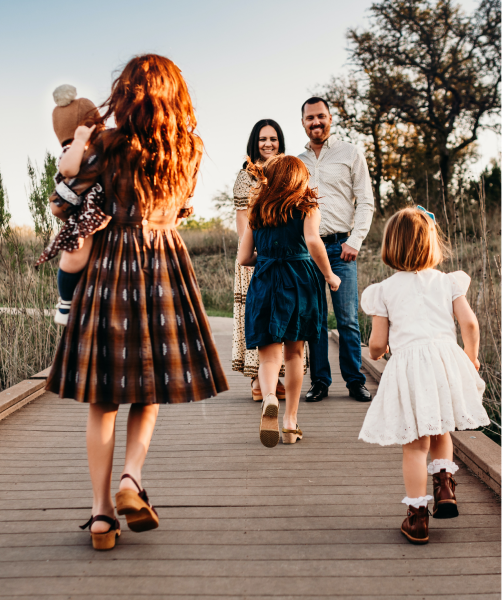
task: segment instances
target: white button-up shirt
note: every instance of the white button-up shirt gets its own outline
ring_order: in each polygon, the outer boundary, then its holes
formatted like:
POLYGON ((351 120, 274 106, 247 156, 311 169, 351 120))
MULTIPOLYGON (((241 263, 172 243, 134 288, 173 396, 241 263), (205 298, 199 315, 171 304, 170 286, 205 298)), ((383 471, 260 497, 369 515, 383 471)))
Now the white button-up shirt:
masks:
POLYGON ((319 203, 321 213, 320 236, 326 236, 331 234, 352 231, 346 243, 355 249, 359 250, 370 228, 374 209, 374 200, 370 177, 365 157, 361 150, 355 145, 338 140, 334 136, 330 136, 324 143, 318 158, 310 147, 310 142, 305 145, 306 151, 298 156, 308 168, 310 175, 310 187, 318 189, 319 203))

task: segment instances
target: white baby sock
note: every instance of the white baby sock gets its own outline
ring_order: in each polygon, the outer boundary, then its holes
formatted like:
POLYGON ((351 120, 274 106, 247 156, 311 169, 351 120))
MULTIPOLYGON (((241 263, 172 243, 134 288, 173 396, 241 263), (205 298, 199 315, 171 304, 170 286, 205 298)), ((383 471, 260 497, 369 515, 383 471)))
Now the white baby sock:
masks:
POLYGON ((418 498, 413 498, 405 497, 401 502, 409 506, 413 506, 415 508, 425 507, 428 505, 428 501, 433 499, 433 497, 429 495, 425 495, 427 496, 422 496, 418 498))
POLYGON ((453 475, 460 468, 454 462, 447 459, 436 459, 428 465, 428 474, 435 474, 440 473, 441 469, 445 469, 449 473, 453 475))

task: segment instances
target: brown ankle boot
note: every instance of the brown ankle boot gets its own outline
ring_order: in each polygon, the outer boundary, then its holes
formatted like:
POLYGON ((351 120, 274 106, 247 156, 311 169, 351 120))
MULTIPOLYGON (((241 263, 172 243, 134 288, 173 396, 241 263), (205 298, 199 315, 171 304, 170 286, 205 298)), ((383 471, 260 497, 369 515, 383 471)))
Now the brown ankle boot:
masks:
POLYGON ((442 519, 458 517, 458 509, 455 494, 455 490, 456 482, 451 473, 446 472, 446 469, 442 469, 439 473, 433 474, 433 483, 434 503, 432 517, 442 519))
POLYGON ((429 513, 428 506, 416 508, 412 506, 408 506, 407 517, 403 522, 401 527, 401 531, 412 544, 424 544, 428 543, 429 539, 428 524, 429 526, 429 513))

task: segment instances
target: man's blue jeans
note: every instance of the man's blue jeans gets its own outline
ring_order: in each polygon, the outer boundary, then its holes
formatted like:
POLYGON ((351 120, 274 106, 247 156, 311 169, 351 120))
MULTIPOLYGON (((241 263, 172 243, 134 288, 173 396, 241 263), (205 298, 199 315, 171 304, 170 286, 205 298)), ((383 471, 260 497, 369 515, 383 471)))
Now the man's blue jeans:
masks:
MULTIPOLYGON (((342 250, 341 245, 348 238, 341 238, 337 243, 326 243, 326 249, 333 272, 342 280, 337 292, 331 292, 332 299, 339 335, 339 358, 341 373, 348 387, 354 384, 365 384, 366 378, 360 371, 362 363, 361 358, 361 343, 358 316, 358 302, 357 265, 356 261, 346 262, 340 258, 342 250)), ((321 381, 329 386, 332 382, 331 370, 328 358, 328 349, 327 306, 326 295, 323 294, 321 337, 318 344, 309 344, 310 354, 310 372, 312 382, 321 381)), ((316 265, 320 281, 324 283, 324 277, 316 265)))

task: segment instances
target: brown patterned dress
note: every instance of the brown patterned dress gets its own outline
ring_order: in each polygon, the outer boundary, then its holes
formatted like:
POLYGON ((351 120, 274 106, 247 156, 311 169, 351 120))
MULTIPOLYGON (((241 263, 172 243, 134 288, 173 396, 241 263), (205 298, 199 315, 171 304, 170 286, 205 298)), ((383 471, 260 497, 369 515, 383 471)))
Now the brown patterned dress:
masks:
POLYGON ((60 342, 46 388, 62 397, 73 398, 81 402, 132 403, 148 404, 190 402, 212 397, 228 388, 203 305, 200 292, 185 245, 174 227, 178 211, 155 211, 147 220, 143 219, 132 185, 130 173, 121 171, 117 195, 112 188, 113 173, 106 171, 99 178, 96 174, 104 147, 110 134, 105 131, 87 151, 78 178, 69 184, 78 195, 98 181, 105 191, 104 212, 112 217, 108 226, 95 234, 90 260, 75 291, 67 325, 60 342), (91 165, 87 163, 89 156, 96 156, 91 165))

